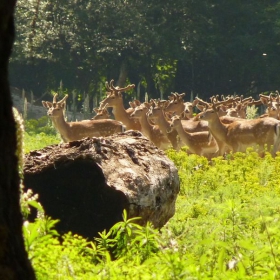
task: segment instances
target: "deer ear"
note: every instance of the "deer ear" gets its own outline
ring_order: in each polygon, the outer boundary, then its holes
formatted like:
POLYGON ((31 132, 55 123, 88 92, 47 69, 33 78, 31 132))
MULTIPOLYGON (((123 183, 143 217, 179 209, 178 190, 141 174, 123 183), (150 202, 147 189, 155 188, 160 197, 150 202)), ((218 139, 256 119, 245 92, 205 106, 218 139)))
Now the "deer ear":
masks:
POLYGON ((260 95, 260 99, 263 104, 266 105, 268 104, 268 99, 261 96, 260 95))
POLYGON ((94 108, 93 111, 96 113, 98 113, 98 108, 94 108))
POLYGON ((48 108, 52 107, 52 103, 48 101, 42 101, 42 105, 46 108, 48 108))
POLYGON ((144 102, 143 105, 147 108, 149 109, 151 105, 147 102, 144 102))
POLYGON ((219 105, 219 110, 224 111, 222 112, 226 112, 226 111, 228 108, 226 106, 222 105, 220 107, 219 105))
MULTIPOLYGON (((238 103, 236 107, 237 110, 241 110, 242 108, 242 103, 238 103)), ((247 104, 246 105, 247 107, 247 104)))
POLYGON ((60 107, 64 110, 66 107, 66 102, 62 102, 64 103, 60 104, 60 107))
POLYGON ((197 109, 201 110, 199 111, 204 111, 205 108, 206 107, 200 104, 196 104, 197 109))

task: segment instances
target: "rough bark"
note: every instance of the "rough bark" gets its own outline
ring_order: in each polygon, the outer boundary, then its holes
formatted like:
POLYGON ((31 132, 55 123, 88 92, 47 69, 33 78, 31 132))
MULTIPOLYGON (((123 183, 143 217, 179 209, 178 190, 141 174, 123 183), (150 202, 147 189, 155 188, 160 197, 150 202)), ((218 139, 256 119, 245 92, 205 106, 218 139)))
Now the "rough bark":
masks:
POLYGON ((14 37, 14 21, 13 17, 15 1, 11 0, 4 0, 0 2, 0 87, 1 91, 0 96, 0 146, 2 147, 0 150, 0 279, 10 280, 11 279, 36 279, 25 250, 22 232, 22 218, 19 201, 20 196, 19 185, 20 181, 18 171, 18 160, 15 155, 17 146, 16 137, 16 127, 12 111, 12 101, 9 87, 8 76, 8 63, 12 48, 14 37))
POLYGON ((104 229, 108 229, 117 222, 121 220, 123 209, 127 210, 129 217, 139 216, 143 218, 138 222, 144 226, 150 220, 156 228, 162 227, 175 213, 175 203, 179 189, 179 179, 177 170, 173 162, 167 158, 163 151, 159 149, 139 132, 130 131, 105 138, 89 138, 78 141, 57 145, 50 146, 30 153, 26 156, 24 172, 24 186, 39 194, 39 200, 45 209, 47 215, 60 220, 57 229, 62 233, 70 231, 91 238, 104 229))
POLYGON ((125 60, 123 60, 120 67, 120 71, 117 83, 117 86, 121 87, 125 87, 126 86, 127 72, 127 65, 125 60))

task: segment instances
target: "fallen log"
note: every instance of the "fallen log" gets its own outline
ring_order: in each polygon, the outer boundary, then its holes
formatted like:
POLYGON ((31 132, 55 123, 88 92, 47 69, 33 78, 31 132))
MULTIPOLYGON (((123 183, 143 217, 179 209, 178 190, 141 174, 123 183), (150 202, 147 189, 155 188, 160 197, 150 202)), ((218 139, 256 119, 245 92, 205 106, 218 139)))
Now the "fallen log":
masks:
POLYGON ((88 138, 73 142, 50 146, 31 152, 25 156, 24 177, 24 184, 26 189, 32 189, 34 193, 39 194, 39 201, 43 206, 47 215, 60 220, 56 228, 61 234, 71 231, 85 237, 92 238, 105 229, 108 229, 117 222, 122 220, 123 209, 127 209, 128 218, 140 216, 139 224, 144 225, 149 221, 157 228, 161 228, 175 213, 175 203, 179 189, 179 179, 177 170, 173 162, 157 147, 139 132, 129 131, 108 137, 88 138))

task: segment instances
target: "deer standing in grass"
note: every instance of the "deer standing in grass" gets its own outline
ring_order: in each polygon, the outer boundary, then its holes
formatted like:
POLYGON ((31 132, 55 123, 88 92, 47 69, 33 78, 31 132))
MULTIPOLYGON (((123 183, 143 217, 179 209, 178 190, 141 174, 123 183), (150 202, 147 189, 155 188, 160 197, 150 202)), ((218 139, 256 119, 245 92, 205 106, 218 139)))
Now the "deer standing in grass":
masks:
POLYGON ((127 90, 134 88, 135 86, 134 84, 128 85, 128 86, 124 88, 114 87, 113 84, 114 80, 111 80, 109 85, 106 81, 107 96, 104 100, 100 102, 100 108, 101 108, 105 105, 108 107, 112 107, 113 111, 112 112, 116 120, 120 121, 125 125, 127 130, 136 130, 141 131, 141 126, 138 120, 135 120, 130 117, 131 111, 126 111, 124 107, 122 94, 121 93, 127 90))
POLYGON ((144 103, 139 106, 136 107, 134 112, 131 115, 132 118, 134 118, 138 119, 141 125, 142 129, 142 133, 159 148, 163 149, 163 150, 167 149, 171 147, 171 143, 168 139, 159 128, 159 126, 150 124, 147 118, 147 113, 150 107, 150 104, 146 103, 144 103))
POLYGON ((280 121, 270 117, 254 119, 239 121, 235 121, 229 124, 222 123, 218 115, 219 110, 218 106, 213 103, 212 107, 207 109, 202 113, 200 117, 208 122, 210 131, 213 136, 216 140, 218 144, 219 148, 219 155, 224 155, 227 147, 228 147, 234 152, 246 152, 246 149, 250 147, 259 147, 259 154, 261 155, 265 150, 266 145, 268 150, 274 157, 278 150, 280 141, 280 121))
POLYGON ((105 119, 107 120, 85 120, 77 122, 66 122, 64 116, 64 111, 66 104, 67 95, 61 100, 56 102, 57 94, 55 94, 53 98, 53 103, 46 101, 42 101, 43 106, 48 109, 47 114, 51 119, 55 128, 60 134, 64 142, 68 142, 72 141, 79 140, 85 137, 93 137, 108 136, 117 133, 125 131, 125 127, 122 123, 115 120, 105 119))
POLYGON ((188 147, 188 151, 195 154, 209 158, 211 158, 217 154, 218 150, 218 146, 215 140, 210 133, 206 131, 191 133, 186 132, 183 127, 182 124, 181 120, 179 116, 173 116, 171 120, 170 127, 170 132, 176 130, 179 136, 181 141, 188 147))

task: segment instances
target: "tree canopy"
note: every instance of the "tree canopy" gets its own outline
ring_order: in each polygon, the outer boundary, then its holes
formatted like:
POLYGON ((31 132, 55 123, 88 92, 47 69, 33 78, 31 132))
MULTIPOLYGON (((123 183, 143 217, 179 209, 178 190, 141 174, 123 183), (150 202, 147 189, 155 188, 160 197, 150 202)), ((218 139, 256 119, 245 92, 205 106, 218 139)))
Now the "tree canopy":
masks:
POLYGON ((57 88, 61 79, 67 88, 89 92, 93 97, 99 90, 100 84, 108 80, 115 79, 121 86, 127 82, 140 84, 143 100, 145 91, 152 97, 166 97, 173 91, 192 93, 206 98, 214 94, 239 94, 250 95, 263 91, 276 90, 280 80, 278 73, 279 50, 280 2, 275 0, 265 1, 204 0, 200 1, 138 0, 134 1, 124 0, 95 0, 87 1, 81 0, 59 1, 33 0, 18 0, 16 14, 17 36, 10 68, 12 85, 30 90, 39 95, 48 89, 57 88))

